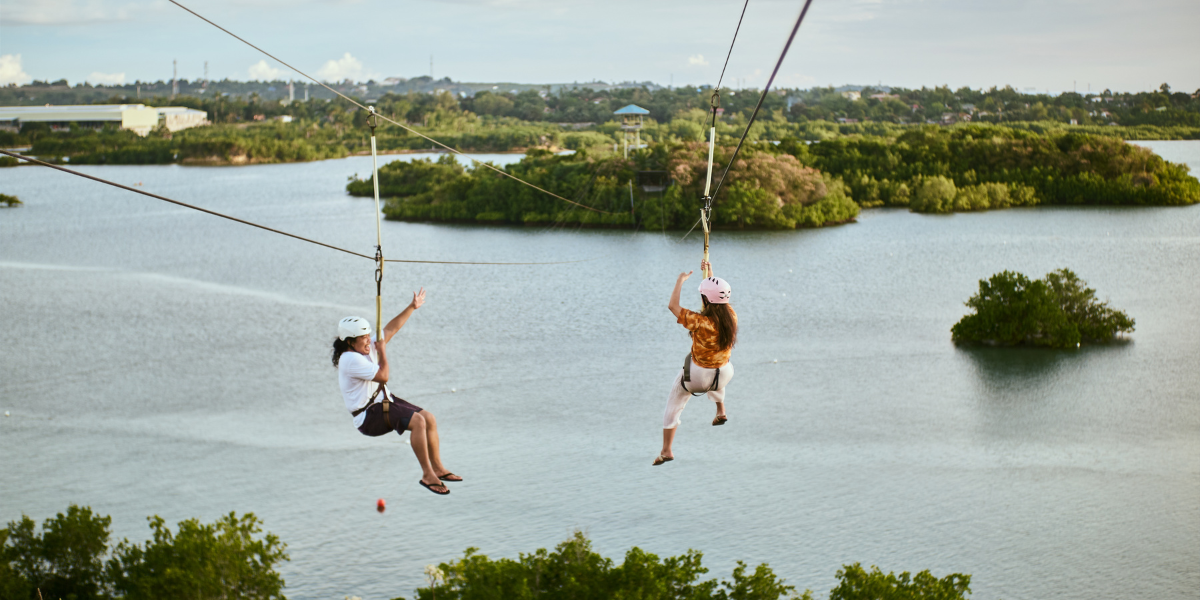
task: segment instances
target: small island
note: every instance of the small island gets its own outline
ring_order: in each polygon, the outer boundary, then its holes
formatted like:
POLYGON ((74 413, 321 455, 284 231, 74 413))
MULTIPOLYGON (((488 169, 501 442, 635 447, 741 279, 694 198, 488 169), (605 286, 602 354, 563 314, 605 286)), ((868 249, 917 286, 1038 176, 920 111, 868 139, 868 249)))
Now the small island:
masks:
MULTIPOLYGON (((639 228, 650 230, 687 229, 696 224, 707 171, 707 145, 701 142, 656 144, 627 158, 610 154, 594 156, 585 151, 560 156, 545 150, 531 151, 519 162, 505 167, 505 172, 593 210, 574 205, 535 190, 482 166, 468 171, 449 154, 437 160, 395 161, 380 168, 380 194, 388 199, 384 212, 389 219, 417 221, 639 228)), ((713 227, 731 229, 788 229, 850 223, 860 212, 841 181, 804 165, 787 153, 745 147, 728 175, 712 213, 713 227)), ((346 188, 354 196, 373 196, 373 183, 369 180, 352 180, 346 188)), ((721 148, 716 161, 728 160, 734 148, 721 148)))
POLYGON ((1048 273, 1044 279, 1032 280, 1020 273, 1004 271, 979 282, 979 292, 965 303, 976 312, 965 316, 951 328, 954 343, 1014 346, 1021 345, 1061 348, 1075 348, 1082 345, 1115 341, 1120 334, 1134 331, 1135 321, 1123 312, 1109 307, 1096 299, 1094 290, 1069 269, 1064 268, 1048 273))

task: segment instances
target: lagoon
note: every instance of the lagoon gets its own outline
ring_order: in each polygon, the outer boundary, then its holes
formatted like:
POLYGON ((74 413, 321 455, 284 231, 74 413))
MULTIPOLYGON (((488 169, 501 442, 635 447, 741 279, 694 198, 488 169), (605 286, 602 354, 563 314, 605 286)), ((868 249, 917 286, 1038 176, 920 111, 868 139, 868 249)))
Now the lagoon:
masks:
MULTIPOLYGON (((22 167, 0 170, 0 191, 21 197, 24 207, 0 210, 0 342, 0 456, 0 521, 28 514, 40 522, 74 502, 113 516, 114 537, 145 540, 147 515, 211 521, 223 513, 253 511, 288 544, 292 560, 282 568, 291 599, 412 597, 425 565, 453 559, 470 545, 495 558, 553 545, 582 528, 602 554, 618 559, 633 544, 663 556, 702 549, 711 576, 727 576, 736 560, 768 563, 790 583, 825 596, 840 565, 856 561, 894 571, 970 572, 975 598, 1193 598, 1200 585, 1200 230, 1200 207, 1053 207, 933 217, 894 210, 866 210, 856 224, 819 230, 714 233, 712 253, 717 274, 731 279, 742 326, 725 428, 708 427, 712 408, 700 397, 685 411, 673 463, 653 469, 666 390, 689 342, 665 308, 675 274, 698 266, 701 241, 674 233, 383 223, 384 248, 389 258, 501 261, 596 260, 557 266, 388 265, 384 311, 397 312, 419 285, 428 289, 428 302, 392 344, 393 388, 439 416, 447 465, 467 479, 443 499, 418 487, 416 462, 402 439, 360 437, 344 414, 328 352, 337 319, 352 313, 373 318, 373 263, 46 170, 22 167), (1129 343, 1071 351, 955 348, 948 333, 980 279, 1007 268, 1038 277, 1065 265, 1138 323, 1129 343), (386 514, 373 510, 377 497, 389 501, 386 514)), ((369 255, 375 243, 373 201, 345 196, 346 177, 369 174, 369 156, 313 163, 235 167, 127 166, 80 167, 83 171, 369 255)), ((1200 170, 1199 142, 1149 142, 1154 151, 1200 170)))

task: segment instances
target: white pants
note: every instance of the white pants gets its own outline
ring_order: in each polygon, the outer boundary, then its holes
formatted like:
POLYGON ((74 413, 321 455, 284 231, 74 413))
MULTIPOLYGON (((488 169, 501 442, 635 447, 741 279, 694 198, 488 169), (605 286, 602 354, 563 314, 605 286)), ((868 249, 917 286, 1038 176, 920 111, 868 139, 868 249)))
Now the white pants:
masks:
MULTIPOLYGON (((672 384, 664 416, 664 429, 675 429, 680 423, 680 416, 688 401, 692 397, 690 392, 695 393, 704 392, 712 386, 713 379, 718 370, 700 367, 693 362, 690 372, 690 381, 686 392, 682 385, 683 368, 678 372, 672 384)), ((715 402, 724 402, 725 387, 732 378, 734 374, 732 363, 727 363, 719 369, 720 374, 718 384, 715 390, 707 391, 708 397, 715 402)))

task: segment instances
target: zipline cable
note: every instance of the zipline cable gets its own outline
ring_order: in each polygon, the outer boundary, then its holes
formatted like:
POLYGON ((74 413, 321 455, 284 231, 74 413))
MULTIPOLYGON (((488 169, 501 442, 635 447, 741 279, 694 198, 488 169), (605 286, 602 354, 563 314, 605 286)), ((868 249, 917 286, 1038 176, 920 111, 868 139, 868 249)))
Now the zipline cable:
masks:
MULTIPOLYGON (((49 168, 146 196, 184 207, 299 240, 367 259, 374 260, 371 256, 363 254, 255 223, 148 192, 43 161, 6 150, 0 149, 0 153, 33 164, 49 168)), ((387 259, 385 262, 427 264, 490 265, 550 265, 589 262, 597 259, 585 259, 569 261, 539 262, 481 262, 387 259)))
MULTIPOLYGON (((804 5, 782 51, 769 79, 763 90, 736 148, 721 177, 711 195, 706 200, 706 209, 711 209, 711 205, 722 186, 727 175, 742 147, 750 129, 751 128, 777 74, 804 19, 813 0, 806 0, 804 5)), ((708 225, 706 216, 702 215, 701 219, 697 221, 681 240, 685 240, 696 227, 704 221, 707 235, 708 225)))
MULTIPOLYGON (((375 113, 380 118, 407 131, 458 155, 462 156, 478 165, 483 166, 512 179, 522 184, 574 205, 603 214, 617 214, 578 203, 528 182, 490 164, 476 159, 464 153, 385 116, 375 113)), ((175 0, 168 0, 172 3, 231 36, 292 70, 313 82, 325 88, 340 97, 364 110, 368 110, 368 107, 349 97, 253 44, 194 11, 175 0)))
POLYGON ((743 7, 732 41, 719 78, 718 83, 715 89, 719 90, 723 81, 723 77, 729 61, 741 25, 748 5, 748 0, 746 0, 743 7))
POLYGON ((727 174, 734 163, 739 152, 751 128, 777 74, 804 19, 813 0, 806 0, 803 7, 772 72, 764 88, 735 150, 712 195, 714 199, 721 188, 727 174))

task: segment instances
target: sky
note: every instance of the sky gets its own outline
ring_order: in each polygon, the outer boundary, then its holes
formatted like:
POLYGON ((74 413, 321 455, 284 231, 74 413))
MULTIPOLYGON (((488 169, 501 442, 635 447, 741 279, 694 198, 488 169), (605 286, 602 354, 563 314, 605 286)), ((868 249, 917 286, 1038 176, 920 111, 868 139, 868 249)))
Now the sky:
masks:
MULTIPOLYGON (((455 81, 541 83, 652 81, 663 85, 716 84, 744 0, 247 0, 178 0, 185 5, 321 80, 360 80, 430 75, 455 81)), ((943 85, 977 88, 1010 85, 1021 91, 1144 91, 1168 83, 1176 92, 1200 90, 1200 0, 1011 0, 1007 2, 964 0, 815 0, 783 66, 776 87, 800 87, 881 84, 910 88, 943 85)), ((0 84, 25 83, 33 79, 101 83, 170 80, 175 59, 180 79, 201 79, 207 62, 209 79, 264 80, 299 76, 165 0, 0 0, 0 84)), ((774 65, 803 0, 750 0, 723 86, 761 88, 774 65)))

